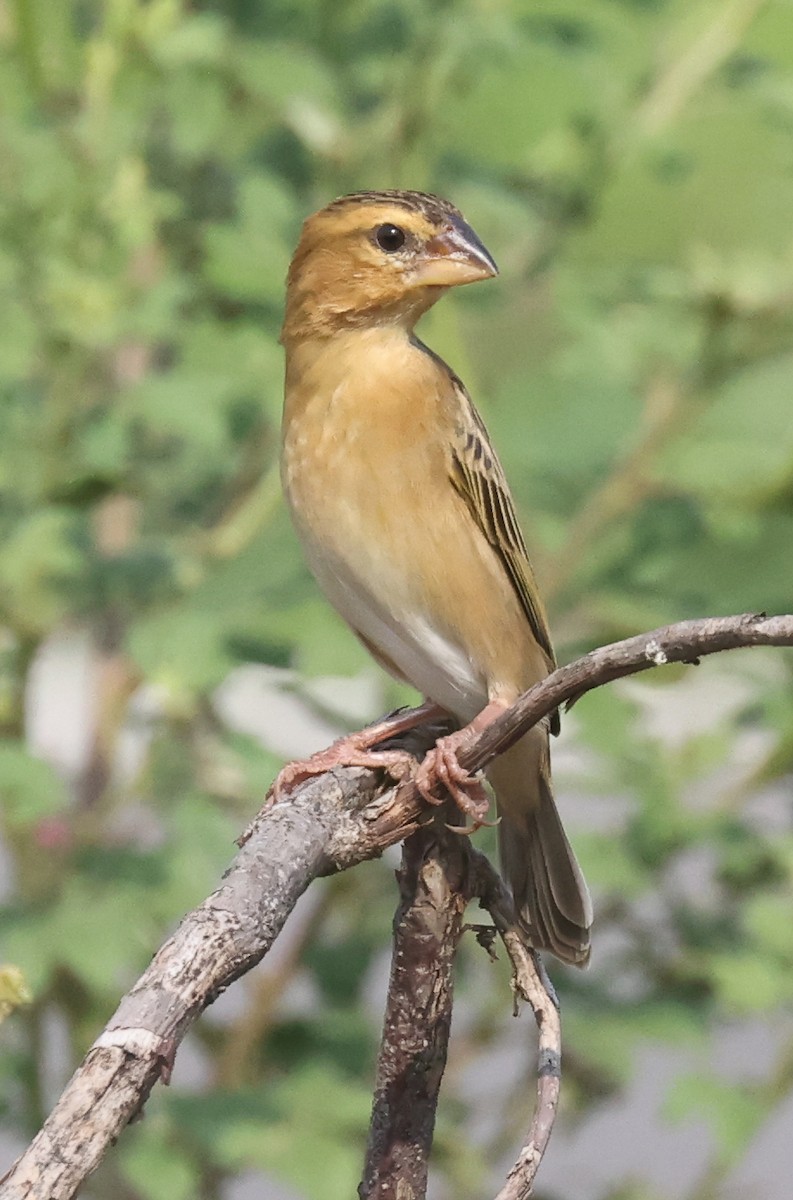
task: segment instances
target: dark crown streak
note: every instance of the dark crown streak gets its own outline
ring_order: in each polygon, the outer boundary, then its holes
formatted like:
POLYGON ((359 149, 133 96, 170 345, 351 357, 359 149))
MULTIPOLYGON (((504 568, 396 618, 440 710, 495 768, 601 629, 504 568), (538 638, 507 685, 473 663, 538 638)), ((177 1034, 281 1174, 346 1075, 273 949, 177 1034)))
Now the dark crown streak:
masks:
POLYGON ((324 210, 330 212, 354 206, 380 203, 400 206, 408 211, 416 212, 433 222, 450 218, 462 219, 459 210, 450 202, 441 197, 431 194, 415 191, 393 190, 361 191, 342 196, 333 201, 324 210))

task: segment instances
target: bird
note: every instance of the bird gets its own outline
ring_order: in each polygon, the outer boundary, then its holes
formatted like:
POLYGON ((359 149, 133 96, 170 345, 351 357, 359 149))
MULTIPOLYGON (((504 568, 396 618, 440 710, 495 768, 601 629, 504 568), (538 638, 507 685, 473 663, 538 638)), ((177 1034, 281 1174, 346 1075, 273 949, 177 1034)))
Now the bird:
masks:
MULTIPOLYGON (((285 395, 281 450, 282 487, 307 563, 326 597, 385 671, 421 691, 427 702, 404 721, 404 728, 430 711, 451 714, 459 727, 429 751, 414 777, 423 796, 437 804, 439 788, 482 825, 488 797, 456 760, 462 745, 556 667, 548 623, 505 476, 484 424, 461 380, 415 333, 416 322, 448 289, 497 276, 494 259, 458 209, 447 199, 414 190, 359 191, 334 200, 305 221, 289 270, 281 341, 285 351, 285 395)), ((592 909, 587 887, 557 810, 550 775, 549 733, 559 727, 556 715, 524 735, 485 770, 496 799, 501 870, 512 891, 518 923, 532 948, 549 950, 566 963, 582 966, 589 960, 592 909)), ((332 765, 382 766, 399 775, 400 753, 375 746, 400 726, 398 718, 345 738, 306 762, 288 767, 280 783, 286 786, 332 765)))

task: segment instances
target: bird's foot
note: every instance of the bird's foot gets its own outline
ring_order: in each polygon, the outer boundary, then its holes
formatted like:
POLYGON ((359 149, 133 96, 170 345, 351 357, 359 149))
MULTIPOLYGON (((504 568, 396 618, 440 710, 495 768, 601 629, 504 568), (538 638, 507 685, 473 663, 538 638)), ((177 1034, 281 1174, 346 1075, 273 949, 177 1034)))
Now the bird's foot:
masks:
POLYGON ((485 820, 491 803, 481 780, 460 765, 457 757, 460 749, 471 741, 470 726, 437 740, 435 745, 427 754, 417 770, 414 781, 419 792, 428 803, 436 806, 443 803, 444 797, 438 795, 437 790, 442 787, 464 815, 472 820, 472 826, 447 826, 453 831, 460 834, 471 834, 483 825, 494 824, 485 820))
POLYGON ((354 767, 385 770, 397 781, 405 779, 415 766, 415 759, 408 751, 394 750, 375 750, 368 747, 359 735, 351 735, 339 739, 327 748, 314 754, 306 760, 288 763, 279 773, 272 785, 268 794, 273 801, 281 800, 298 786, 310 779, 339 767, 354 767))
POLYGON ((461 835, 470 835, 483 826, 493 827, 499 823, 499 819, 490 822, 486 818, 491 802, 478 774, 472 774, 460 764, 458 757, 461 750, 469 746, 483 729, 501 714, 508 705, 500 700, 490 702, 476 718, 462 729, 440 738, 427 754, 416 772, 414 782, 419 792, 428 803, 435 805, 443 804, 443 798, 436 794, 440 786, 449 794, 464 817, 471 817, 471 826, 446 825, 451 831, 461 835))
POLYGON ((440 711, 437 706, 428 703, 414 709, 403 709, 362 730, 339 738, 328 747, 314 754, 307 759, 286 764, 279 773, 268 792, 268 798, 274 801, 282 799, 303 782, 338 767, 355 767, 385 770, 394 780, 401 781, 415 769, 415 759, 408 751, 397 749, 377 750, 373 747, 438 716, 440 711))

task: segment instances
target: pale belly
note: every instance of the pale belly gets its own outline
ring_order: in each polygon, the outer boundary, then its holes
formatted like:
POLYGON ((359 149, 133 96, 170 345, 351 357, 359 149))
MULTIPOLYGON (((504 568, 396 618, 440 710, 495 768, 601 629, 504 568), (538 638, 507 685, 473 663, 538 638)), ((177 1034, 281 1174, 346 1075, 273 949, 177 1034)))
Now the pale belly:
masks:
POLYGON ((357 480, 350 479, 348 453, 329 443, 315 456, 312 470, 296 469, 288 442, 283 457, 283 486, 308 565, 328 600, 356 633, 417 690, 464 721, 470 721, 488 702, 486 671, 469 657, 448 621, 445 626, 431 595, 448 591, 446 554, 451 534, 446 528, 450 515, 426 510, 419 504, 411 507, 421 510, 420 525, 404 516, 405 480, 410 488, 411 468, 422 479, 422 470, 409 461, 392 496, 375 464, 357 480))
POLYGON ((423 695, 437 703, 465 722, 470 721, 487 704, 488 690, 485 675, 471 660, 457 640, 439 626, 432 613, 411 590, 400 571, 383 563, 379 554, 368 561, 364 552, 355 570, 324 542, 321 547, 296 522, 308 564, 328 600, 353 629, 423 695))

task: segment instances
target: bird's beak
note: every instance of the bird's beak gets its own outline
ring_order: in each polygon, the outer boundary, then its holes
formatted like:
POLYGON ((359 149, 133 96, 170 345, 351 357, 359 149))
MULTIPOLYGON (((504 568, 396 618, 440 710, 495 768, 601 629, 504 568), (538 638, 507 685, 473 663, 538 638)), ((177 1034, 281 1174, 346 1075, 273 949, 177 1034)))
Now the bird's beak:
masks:
POLYGON ((412 273, 412 283, 418 287, 451 287, 490 278, 498 274, 496 263, 471 227, 460 218, 451 221, 449 225, 426 243, 422 257, 412 273))

